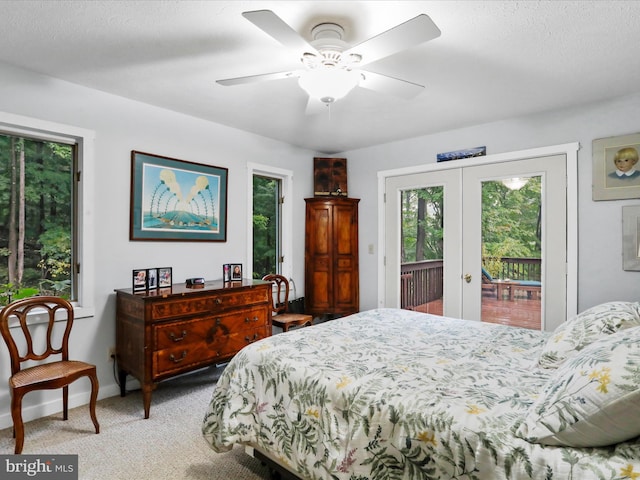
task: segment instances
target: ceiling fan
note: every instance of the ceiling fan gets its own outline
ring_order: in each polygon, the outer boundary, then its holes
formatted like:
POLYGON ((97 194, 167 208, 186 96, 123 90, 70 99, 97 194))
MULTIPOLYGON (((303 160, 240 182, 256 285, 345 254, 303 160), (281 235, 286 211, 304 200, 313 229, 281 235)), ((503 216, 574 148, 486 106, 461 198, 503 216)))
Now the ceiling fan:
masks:
POLYGON ((322 23, 315 26, 311 32, 312 41, 308 42, 271 10, 256 10, 242 13, 244 17, 283 45, 297 52, 304 68, 296 70, 217 80, 218 84, 228 86, 296 77, 300 85, 309 95, 307 114, 316 113, 326 106, 343 97, 357 86, 410 99, 425 87, 415 83, 361 69, 364 66, 440 36, 440 31, 427 14, 419 15, 353 47, 343 41, 344 29, 336 23, 322 23))

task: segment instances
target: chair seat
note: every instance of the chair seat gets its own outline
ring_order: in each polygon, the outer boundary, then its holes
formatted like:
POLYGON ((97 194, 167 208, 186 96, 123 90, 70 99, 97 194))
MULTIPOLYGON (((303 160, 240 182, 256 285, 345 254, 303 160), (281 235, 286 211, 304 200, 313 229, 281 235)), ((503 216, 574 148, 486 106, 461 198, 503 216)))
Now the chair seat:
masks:
POLYGON ((58 388, 64 384, 69 383, 69 380, 85 375, 95 370, 95 366, 84 362, 71 360, 69 361, 60 361, 38 365, 24 369, 16 373, 10 378, 9 383, 12 388, 23 388, 36 385, 40 388, 58 388), (59 381, 63 381, 61 385, 59 381))
POLYGON ((311 315, 304 314, 288 313, 281 313, 283 314, 274 315, 272 318, 272 322, 277 325, 279 324, 300 325, 312 322, 313 318, 311 315))
POLYGON ((278 327, 282 328, 283 332, 287 332, 291 326, 312 326, 313 316, 305 314, 289 313, 280 313, 272 317, 272 323, 278 327))

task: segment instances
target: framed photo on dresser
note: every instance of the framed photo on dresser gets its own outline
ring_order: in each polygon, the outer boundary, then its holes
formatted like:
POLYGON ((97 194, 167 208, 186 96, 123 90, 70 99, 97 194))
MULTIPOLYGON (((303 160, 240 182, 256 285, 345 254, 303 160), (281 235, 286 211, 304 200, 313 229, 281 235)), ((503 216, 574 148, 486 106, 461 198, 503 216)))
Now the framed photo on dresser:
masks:
POLYGON ((162 267, 157 269, 158 271, 158 284, 159 288, 166 288, 172 286, 172 267, 162 267))
POLYGON ((139 291, 143 291, 147 290, 147 269, 135 269, 132 273, 132 288, 134 292, 139 291))
POLYGON ((242 279, 242 264, 231 264, 231 281, 241 281, 242 279))

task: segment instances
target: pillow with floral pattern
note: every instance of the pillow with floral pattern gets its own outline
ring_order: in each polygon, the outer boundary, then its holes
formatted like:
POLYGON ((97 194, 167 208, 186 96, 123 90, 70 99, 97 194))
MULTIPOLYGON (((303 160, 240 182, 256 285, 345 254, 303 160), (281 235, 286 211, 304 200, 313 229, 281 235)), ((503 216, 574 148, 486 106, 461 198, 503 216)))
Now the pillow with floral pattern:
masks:
POLYGON ((557 369, 549 379, 541 395, 530 408, 523 422, 517 428, 515 435, 532 443, 576 447, 598 447, 611 445, 640 436, 640 327, 633 327, 606 336, 587 346, 557 369))
POLYGON ((640 325, 640 302, 612 301, 595 306, 586 310, 569 320, 558 326, 544 346, 538 360, 539 367, 548 368, 557 368, 568 358, 575 355, 588 345, 604 336, 612 334, 623 329, 640 325))

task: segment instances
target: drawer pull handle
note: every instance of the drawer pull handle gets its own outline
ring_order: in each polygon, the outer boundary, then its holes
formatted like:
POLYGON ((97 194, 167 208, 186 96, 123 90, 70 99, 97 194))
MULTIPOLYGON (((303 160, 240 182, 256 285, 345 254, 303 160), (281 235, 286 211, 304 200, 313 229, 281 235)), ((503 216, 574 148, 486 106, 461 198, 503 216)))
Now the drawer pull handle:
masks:
POLYGON ((169 359, 174 363, 179 363, 185 359, 187 354, 187 352, 185 349, 182 353, 180 358, 176 358, 173 354, 170 354, 169 359))
POLYGON ((181 335, 180 337, 176 337, 174 333, 172 331, 169 335, 171 339, 175 342, 178 342, 184 340, 186 336, 187 332, 186 330, 182 330, 181 335))
POLYGON ((254 318, 245 317, 245 323, 255 322, 259 321, 259 317, 257 316, 252 317, 254 318))
POLYGON ((222 320, 219 316, 215 321, 216 325, 221 325, 222 321, 222 320))
POLYGON ((218 298, 216 298, 215 301, 216 305, 220 305, 222 303, 222 299, 218 298))
POLYGON ((245 336, 245 341, 250 343, 251 342, 256 340, 259 339, 259 334, 257 333, 255 333, 252 338, 249 335, 245 336))

